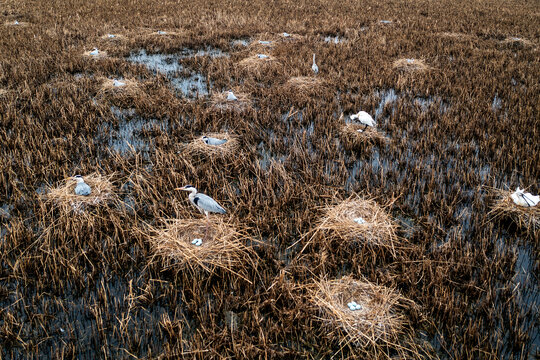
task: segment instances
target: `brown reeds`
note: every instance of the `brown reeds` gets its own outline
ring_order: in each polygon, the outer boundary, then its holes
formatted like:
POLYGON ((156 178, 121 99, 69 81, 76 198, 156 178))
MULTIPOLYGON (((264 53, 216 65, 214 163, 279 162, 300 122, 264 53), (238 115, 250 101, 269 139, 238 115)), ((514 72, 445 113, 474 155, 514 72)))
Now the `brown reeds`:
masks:
POLYGON ((356 280, 350 276, 345 276, 339 279, 334 280, 320 279, 306 287, 309 300, 319 309, 318 319, 324 324, 331 334, 336 334, 336 329, 341 329, 345 335, 341 342, 347 344, 352 344, 365 350, 367 354, 390 352, 389 349, 398 349, 401 354, 414 350, 414 344, 409 344, 409 348, 401 342, 408 321, 402 309, 415 305, 396 291, 392 289, 372 283, 366 280, 356 280), (359 308, 354 310, 349 307, 349 303, 355 303, 359 308))
POLYGON ((254 267, 255 254, 245 243, 248 238, 245 232, 239 231, 221 219, 212 217, 207 229, 206 219, 174 219, 170 220, 162 219, 158 221, 164 225, 161 229, 150 227, 148 238, 156 256, 162 261, 162 266, 180 269, 187 267, 194 269, 199 267, 207 271, 212 271, 218 268, 238 274, 246 272, 240 269, 254 267), (192 243, 195 239, 200 239, 202 244, 198 246, 192 243))
POLYGON ((277 58, 269 54, 253 54, 241 60, 238 64, 241 67, 247 70, 262 70, 281 65, 277 58), (259 55, 265 55, 264 58, 259 57, 259 55))
POLYGON ((533 207, 526 207, 515 204, 511 197, 511 196, 514 191, 510 190, 505 190, 494 188, 489 188, 488 190, 493 198, 493 204, 489 214, 493 219, 504 218, 510 219, 519 227, 532 234, 540 235, 540 204, 533 207))
POLYGON ((430 67, 426 64, 424 60, 420 59, 402 58, 404 59, 398 59, 393 62, 393 68, 399 71, 404 72, 420 72, 430 70, 430 67))

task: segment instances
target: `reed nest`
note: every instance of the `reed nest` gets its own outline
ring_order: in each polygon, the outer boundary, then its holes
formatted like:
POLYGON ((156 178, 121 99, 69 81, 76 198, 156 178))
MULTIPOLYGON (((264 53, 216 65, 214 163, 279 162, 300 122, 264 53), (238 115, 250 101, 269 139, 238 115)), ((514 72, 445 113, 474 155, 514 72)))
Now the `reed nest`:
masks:
POLYGON ((206 155, 212 157, 217 157, 226 158, 233 157, 238 155, 239 143, 236 135, 233 135, 226 132, 221 133, 208 133, 203 135, 219 139, 225 139, 228 141, 221 145, 207 145, 202 139, 202 135, 183 145, 180 153, 185 156, 194 155, 206 155))
POLYGON ((519 37, 508 37, 503 40, 503 43, 510 44, 514 44, 516 43, 521 44, 528 47, 534 45, 533 42, 527 39, 519 37))
POLYGON ((286 82, 285 86, 303 91, 312 90, 316 90, 325 84, 323 82, 319 77, 312 77, 300 76, 298 77, 292 77, 286 82))
POLYGON ((245 245, 246 235, 221 219, 217 217, 211 219, 206 238, 207 224, 206 219, 158 219, 164 225, 161 229, 151 228, 148 239, 154 251, 154 260, 157 258, 161 259, 166 267, 175 267, 179 269, 188 267, 194 270, 199 267, 207 271, 212 271, 217 268, 236 273, 244 267, 253 268, 255 265, 254 261, 256 256, 252 249, 245 245), (202 245, 198 246, 191 243, 195 239, 203 239, 202 245))
POLYGON ((342 125, 341 130, 342 136, 354 146, 365 143, 384 143, 389 141, 390 139, 376 129, 372 127, 368 127, 364 130, 364 126, 360 124, 350 123, 346 123, 342 125), (362 130, 364 131, 359 131, 357 130, 362 130))
POLYGON ((234 93, 238 100, 236 101, 231 101, 227 100, 228 91, 217 93, 212 94, 209 103, 213 108, 221 110, 225 110, 242 111, 252 108, 252 103, 249 94, 238 91, 232 89, 233 93, 234 93))
POLYGON ((127 39, 125 38, 127 37, 121 34, 112 33, 108 33, 101 36, 100 39, 108 41, 119 41, 127 39), (115 37, 110 37, 108 36, 112 34, 115 37))
POLYGON ((382 349, 389 347, 407 346, 403 344, 398 345, 408 322, 402 311, 413 303, 392 289, 372 283, 366 280, 356 280, 349 276, 345 276, 339 279, 333 280, 322 279, 306 286, 308 300, 318 309, 320 319, 333 335, 337 328, 343 330, 345 335, 343 342, 371 350, 375 348, 382 349), (362 308, 357 310, 352 310, 347 306, 351 302, 356 302, 362 308))
POLYGON ((371 246, 388 248, 395 252, 395 246, 398 242, 397 229, 397 225, 383 208, 372 198, 362 198, 353 195, 352 197, 336 205, 327 207, 324 215, 314 230, 315 234, 320 232, 324 233, 323 241, 343 240, 351 242, 360 242, 371 246), (361 218, 366 222, 361 224, 354 220, 361 218))
POLYGON ((509 218, 521 228, 532 234, 538 235, 540 232, 540 205, 529 207, 520 206, 514 203, 510 195, 515 191, 509 190, 505 190, 493 188, 488 189, 494 199, 493 205, 489 213, 489 214, 493 219, 502 218, 509 218))
POLYGON ((64 180, 56 187, 49 190, 46 194, 47 203, 55 205, 67 211, 83 209, 88 206, 98 206, 113 202, 118 200, 118 196, 115 192, 115 188, 111 180, 115 174, 103 175, 96 172, 83 177, 85 181, 91 188, 91 194, 87 196, 75 195, 74 190, 77 182, 71 178, 64 180))
POLYGON ((263 54, 269 56, 266 58, 259 58, 257 53, 245 58, 238 63, 239 66, 245 69, 250 70, 262 70, 271 67, 277 66, 281 64, 277 59, 277 58, 273 56, 268 54, 263 54))
POLYGON ((126 85, 122 86, 114 86, 114 79, 105 78, 105 77, 97 78, 101 83, 99 94, 106 94, 122 92, 125 93, 137 93, 140 89, 140 85, 138 81, 132 78, 130 79, 117 79, 117 81, 120 81, 126 85))
POLYGON ((29 26, 29 23, 27 22, 22 21, 18 21, 18 23, 15 23, 15 20, 11 21, 7 21, 3 24, 6 26, 11 27, 25 27, 29 26))
POLYGON ((404 59, 399 59, 393 62, 393 68, 399 71, 406 72, 412 72, 410 71, 420 72, 429 70, 431 68, 421 59, 412 59, 402 58, 404 59))
POLYGON ((85 51, 83 54, 83 56, 90 58, 96 59, 100 59, 107 58, 107 51, 101 50, 98 49, 98 54, 96 55, 91 55, 92 50, 85 51))

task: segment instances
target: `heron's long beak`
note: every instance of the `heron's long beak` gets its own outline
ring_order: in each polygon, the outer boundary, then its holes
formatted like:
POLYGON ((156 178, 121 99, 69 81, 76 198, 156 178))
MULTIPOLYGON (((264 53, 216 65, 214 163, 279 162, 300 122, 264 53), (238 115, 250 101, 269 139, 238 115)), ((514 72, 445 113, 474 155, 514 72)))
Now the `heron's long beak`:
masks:
POLYGON ((185 187, 181 187, 180 188, 176 188, 173 190, 185 190, 185 187))

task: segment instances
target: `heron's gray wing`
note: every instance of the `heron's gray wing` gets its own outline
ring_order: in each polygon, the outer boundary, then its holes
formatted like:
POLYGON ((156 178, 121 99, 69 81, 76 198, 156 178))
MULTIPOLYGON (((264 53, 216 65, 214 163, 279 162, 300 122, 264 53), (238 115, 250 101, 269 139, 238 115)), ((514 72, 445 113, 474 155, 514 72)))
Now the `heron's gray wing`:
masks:
POLYGON ((208 212, 220 213, 224 214, 226 210, 218 204, 215 200, 205 194, 199 193, 195 196, 194 200, 195 204, 199 207, 208 212))
POLYGON ((87 196, 91 194, 91 190, 90 186, 85 183, 80 183, 82 184, 78 184, 75 188, 75 193, 76 195, 80 195, 87 196))

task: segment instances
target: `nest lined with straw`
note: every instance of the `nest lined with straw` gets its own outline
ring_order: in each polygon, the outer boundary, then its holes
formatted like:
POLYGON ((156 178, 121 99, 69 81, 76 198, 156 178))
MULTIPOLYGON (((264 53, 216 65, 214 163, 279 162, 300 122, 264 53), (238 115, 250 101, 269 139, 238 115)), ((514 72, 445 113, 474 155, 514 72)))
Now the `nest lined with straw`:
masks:
POLYGON ((119 34, 105 34, 99 38, 103 40, 113 41, 117 41, 126 39, 127 38, 123 35, 119 34), (112 37, 108 36, 110 35, 115 35, 112 37))
POLYGON ((6 26, 19 27, 25 27, 29 25, 29 23, 27 22, 22 21, 18 21, 14 20, 15 21, 7 21, 3 24, 6 26))
POLYGON ((248 94, 238 91, 232 91, 238 100, 232 101, 227 99, 228 91, 218 93, 214 93, 211 97, 209 101, 210 105, 216 109, 222 110, 226 110, 243 111, 252 108, 252 103, 248 94))
POLYGON ((199 267, 209 271, 219 268, 238 274, 242 268, 254 266, 255 252, 244 244, 247 236, 222 220, 217 218, 212 218, 207 230, 207 223, 205 219, 174 219, 170 220, 160 219, 165 227, 159 229, 151 228, 148 238, 154 251, 154 256, 160 258, 166 267, 193 268, 199 267), (192 243, 196 239, 201 239, 203 243, 199 246, 192 243))
POLYGON ((134 94, 138 91, 140 86, 138 81, 134 79, 117 79, 116 80, 125 84, 122 86, 115 86, 115 80, 115 79, 111 79, 103 77, 97 79, 101 82, 101 86, 98 95, 109 94, 113 94, 121 92, 124 93, 129 93, 134 94))
POLYGON ((488 215, 492 216, 493 219, 502 218, 509 218, 521 228, 531 233, 536 234, 540 233, 540 204, 532 207, 526 207, 515 204, 511 197, 514 191, 490 188, 488 190, 494 199, 494 204, 488 215))
POLYGON ((369 126, 364 130, 365 126, 361 124, 351 123, 345 123, 341 128, 341 132, 346 141, 355 146, 366 143, 384 142, 388 142, 390 139, 380 132, 375 128, 369 126))
POLYGON ((245 58, 239 62, 238 61, 238 65, 247 70, 258 70, 265 69, 270 67, 277 66, 281 64, 274 56, 266 54, 267 58, 259 58, 257 53, 245 58))
POLYGON ((106 58, 107 56, 107 52, 102 50, 99 50, 98 48, 98 53, 97 55, 93 55, 90 53, 94 50, 85 51, 83 54, 83 56, 91 58, 98 59, 106 58))
POLYGON ((110 204, 118 203, 119 198, 115 192, 115 188, 111 180, 115 174, 105 176, 98 173, 94 173, 84 176, 84 181, 91 187, 91 194, 87 196, 76 195, 74 191, 77 183, 74 179, 70 178, 63 181, 58 187, 50 189, 46 196, 46 203, 57 207, 65 213, 73 212, 83 214, 84 210, 93 207, 110 204))
POLYGON ((297 77, 293 77, 288 80, 285 84, 286 87, 303 91, 314 90, 318 90, 322 85, 323 87, 323 82, 320 78, 316 77, 310 77, 301 76, 297 77))
POLYGON ((346 276, 340 279, 334 280, 323 279, 306 286, 308 300, 319 309, 319 318, 328 328, 331 334, 337 329, 342 329, 346 337, 343 341, 347 344, 353 344, 360 347, 370 349, 391 346, 401 348, 405 345, 400 343, 400 338, 408 321, 402 311, 409 306, 415 305, 412 301, 408 300, 392 289, 374 284, 366 280, 355 280, 350 276, 346 276), (347 305, 353 302, 359 305, 359 309, 353 310, 347 305))
POLYGON ((370 246, 389 248, 394 254, 395 250, 395 246, 399 240, 397 233, 397 224, 393 221, 389 215, 374 199, 368 198, 360 198, 355 196, 348 199, 337 205, 325 208, 325 214, 315 229, 315 233, 323 232, 325 241, 339 240, 353 242, 360 242, 370 246))
POLYGON ((210 145, 205 143, 202 138, 202 135, 194 139, 190 142, 182 146, 180 153, 184 155, 206 155, 212 157, 232 157, 238 155, 239 145, 237 137, 226 132, 222 133, 208 133, 203 135, 218 139, 228 140, 223 144, 219 145, 210 145))
POLYGON ((430 70, 430 68, 423 60, 419 59, 407 59, 403 58, 405 59, 399 59, 393 62, 393 68, 399 71, 404 72, 409 72, 416 71, 414 72, 430 70))

